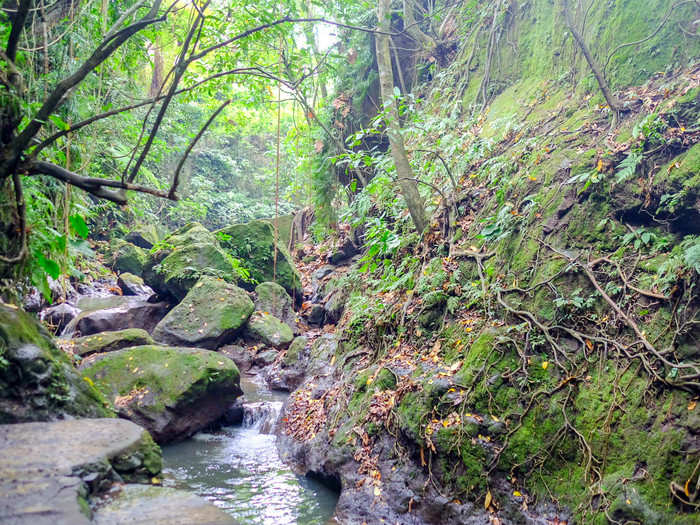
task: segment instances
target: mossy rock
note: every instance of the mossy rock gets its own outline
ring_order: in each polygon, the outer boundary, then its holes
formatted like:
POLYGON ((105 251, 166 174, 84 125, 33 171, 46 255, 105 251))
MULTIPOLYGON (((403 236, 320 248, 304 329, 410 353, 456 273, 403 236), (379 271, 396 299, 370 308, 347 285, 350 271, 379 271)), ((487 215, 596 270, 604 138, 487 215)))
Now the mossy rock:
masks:
POLYGON ((148 254, 144 249, 127 242, 121 241, 116 241, 115 248, 112 253, 110 265, 116 271, 120 273, 130 273, 139 276, 143 275, 144 267, 148 258, 148 254))
POLYGON ((156 225, 152 224, 140 224, 135 227, 125 236, 125 240, 139 247, 149 250, 160 241, 162 236, 156 225))
MULTIPOLYGON (((277 217, 278 225, 279 244, 284 247, 288 249, 291 237, 291 230, 294 218, 294 214, 288 214, 277 217)), ((273 228, 274 233, 274 217, 269 219, 262 219, 262 221, 268 222, 273 228)))
POLYGON ((289 326, 269 313, 265 312, 256 311, 248 320, 246 328, 246 334, 252 339, 259 341, 265 345, 278 348, 285 347, 291 343, 293 339, 293 334, 289 326))
POLYGON ((221 246, 234 257, 243 261, 250 271, 252 279, 260 283, 274 281, 282 285, 285 289, 296 301, 302 297, 301 278, 288 252, 280 242, 277 247, 277 253, 276 276, 274 269, 274 257, 275 249, 273 229, 267 221, 258 220, 243 224, 233 225, 219 230, 221 246))
POLYGON ((286 323, 292 331, 296 331, 296 314, 293 309, 293 300, 282 286, 273 282, 265 282, 260 284, 255 288, 256 296, 255 306, 257 310, 269 313, 286 323))
POLYGON ((106 396, 112 400, 120 415, 135 422, 149 430, 157 442, 161 443, 185 438, 218 419, 241 393, 239 386, 239 372, 233 361, 222 355, 208 350, 147 345, 111 352, 82 371, 106 396))
POLYGON ((91 354, 109 352, 135 346, 150 345, 155 344, 154 340, 145 330, 137 328, 128 328, 123 330, 103 332, 88 336, 78 338, 67 342, 71 345, 73 353, 83 357, 91 354))
POLYGON ((202 277, 192 288, 182 301, 163 318, 154 329, 153 335, 156 340, 171 344, 212 348, 216 348, 230 341, 249 318, 254 309, 253 303, 244 290, 230 283, 210 277, 202 277))
POLYGON ((217 240, 215 235, 198 222, 192 222, 172 232, 163 239, 157 248, 167 250, 168 246, 179 247, 185 246, 191 244, 216 244, 217 240))
POLYGON ((152 279, 148 284, 158 291, 164 293, 169 293, 181 300, 204 274, 227 279, 234 282, 238 280, 238 275, 230 260, 222 250, 215 243, 199 243, 197 244, 189 244, 174 250, 157 265, 153 269, 152 279))
POLYGON ((74 369, 67 355, 58 349, 47 332, 35 319, 18 309, 0 303, 0 423, 13 423, 31 421, 44 421, 68 416, 83 417, 114 417, 103 396, 74 369))

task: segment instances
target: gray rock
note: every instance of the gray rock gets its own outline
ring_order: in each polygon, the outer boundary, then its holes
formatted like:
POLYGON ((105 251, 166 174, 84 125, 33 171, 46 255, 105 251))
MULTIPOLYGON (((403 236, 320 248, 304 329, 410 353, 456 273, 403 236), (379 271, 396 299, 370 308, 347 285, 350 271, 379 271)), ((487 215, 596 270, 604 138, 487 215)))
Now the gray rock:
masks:
POLYGON ((317 327, 323 326, 325 318, 325 311, 323 307, 319 304, 315 304, 312 308, 308 315, 307 320, 310 326, 317 327))
POLYGON ((128 421, 120 419, 81 419, 42 423, 28 423, 0 426, 0 523, 7 525, 55 525, 64 524, 77 525, 90 523, 90 511, 86 499, 93 491, 104 487, 121 478, 146 478, 158 474, 161 467, 160 451, 144 429, 128 421), (120 470, 118 465, 127 465, 127 470, 120 470))
POLYGON ((97 509, 94 522, 97 525, 120 525, 124 524, 137 525, 236 525, 236 521, 222 510, 204 499, 186 491, 171 488, 140 485, 126 485, 113 499, 97 509))
POLYGON ((294 340, 281 359, 265 371, 265 378, 271 389, 290 392, 296 389, 301 383, 305 376, 309 354, 308 339, 302 335, 294 339, 294 340))
POLYGON ((55 333, 59 333, 63 331, 68 324, 76 317, 79 315, 80 311, 78 308, 67 303, 62 303, 55 306, 50 307, 42 311, 40 315, 41 320, 50 325, 55 333))
POLYGON ((240 371, 247 371, 253 366, 253 353, 246 347, 238 345, 227 345, 218 349, 218 352, 224 355, 234 361, 238 367, 240 371))
MULTIPOLYGON (((141 328, 150 333, 157 324, 166 314, 170 308, 170 304, 165 302, 151 303, 141 298, 125 296, 114 296, 100 299, 105 303, 94 300, 95 306, 82 312, 68 324, 62 333, 63 336, 69 337, 76 333, 84 336, 101 332, 122 330, 128 328, 141 328)), ((81 301, 78 305, 79 309, 83 302, 81 301)))
POLYGON ((141 277, 127 272, 124 272, 119 277, 117 283, 123 294, 127 295, 148 297, 153 296, 154 292, 150 287, 146 285, 141 277))
POLYGON ((296 323, 297 317, 293 309, 293 300, 282 286, 273 282, 266 282, 258 285, 255 290, 256 294, 255 309, 264 312, 268 312, 288 325, 293 332, 297 332, 297 327, 296 323))

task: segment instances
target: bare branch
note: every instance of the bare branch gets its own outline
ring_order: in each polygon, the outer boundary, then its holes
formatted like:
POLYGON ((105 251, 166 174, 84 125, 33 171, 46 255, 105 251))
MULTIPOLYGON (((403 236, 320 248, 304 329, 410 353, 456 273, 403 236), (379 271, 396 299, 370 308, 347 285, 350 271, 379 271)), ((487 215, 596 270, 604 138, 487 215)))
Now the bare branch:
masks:
POLYGON ((172 196, 167 192, 146 187, 114 180, 85 177, 51 163, 43 161, 35 161, 21 167, 21 171, 28 175, 47 175, 82 189, 91 194, 122 205, 127 203, 125 192, 127 190, 150 194, 158 197, 176 200, 176 197, 172 196), (114 188, 117 190, 111 190, 106 188, 114 188))
POLYGON ((230 104, 232 100, 230 99, 219 106, 215 112, 210 117, 187 148, 177 165, 169 194, 169 198, 174 199, 175 197, 175 192, 179 183, 179 175, 189 155, 194 147, 209 127, 224 108, 230 104))

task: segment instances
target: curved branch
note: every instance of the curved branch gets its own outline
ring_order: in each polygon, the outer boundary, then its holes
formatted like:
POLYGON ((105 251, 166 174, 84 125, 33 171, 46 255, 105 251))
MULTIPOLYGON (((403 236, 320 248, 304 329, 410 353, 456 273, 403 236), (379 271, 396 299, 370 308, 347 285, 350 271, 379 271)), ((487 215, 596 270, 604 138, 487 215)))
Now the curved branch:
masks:
POLYGON ((233 99, 229 99, 217 108, 217 109, 210 117, 189 145, 177 165, 171 187, 168 196, 169 198, 174 199, 175 197, 175 192, 179 183, 179 176, 186 160, 194 147, 201 138, 208 128, 225 107, 229 105, 233 99))
POLYGON ((127 203, 125 190, 135 191, 173 200, 178 200, 167 192, 134 184, 111 180, 87 177, 82 176, 54 164, 43 161, 34 161, 20 168, 27 175, 46 175, 82 189, 87 192, 98 197, 123 205, 127 203), (116 188, 112 190, 106 188, 116 188))

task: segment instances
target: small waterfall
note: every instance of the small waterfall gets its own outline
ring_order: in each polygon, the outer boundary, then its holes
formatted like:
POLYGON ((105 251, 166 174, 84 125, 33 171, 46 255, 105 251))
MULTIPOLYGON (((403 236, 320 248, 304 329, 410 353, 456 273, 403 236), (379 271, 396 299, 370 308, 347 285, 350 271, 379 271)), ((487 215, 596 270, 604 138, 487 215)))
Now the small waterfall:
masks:
POLYGON ((282 402, 257 402, 253 403, 243 403, 243 409, 244 413, 243 418, 243 426, 247 428, 257 428, 261 434, 272 434, 282 407, 282 402))

